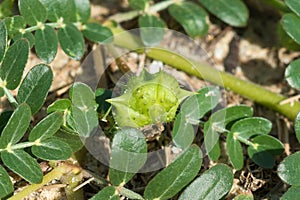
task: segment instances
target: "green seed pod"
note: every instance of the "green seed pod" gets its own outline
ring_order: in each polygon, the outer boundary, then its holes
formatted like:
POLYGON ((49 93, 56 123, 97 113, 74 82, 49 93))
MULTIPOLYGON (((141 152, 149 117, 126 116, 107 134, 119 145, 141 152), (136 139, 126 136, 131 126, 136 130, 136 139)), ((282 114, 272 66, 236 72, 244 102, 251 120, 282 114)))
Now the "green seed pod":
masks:
POLYGON ((176 114, 176 111, 180 103, 187 97, 193 94, 192 92, 181 89, 176 79, 172 76, 163 71, 153 74, 148 73, 145 69, 140 76, 133 77, 128 81, 126 90, 121 96, 107 100, 115 107, 114 116, 117 123, 120 126, 143 127, 143 126, 159 122, 169 122, 173 120, 176 114))

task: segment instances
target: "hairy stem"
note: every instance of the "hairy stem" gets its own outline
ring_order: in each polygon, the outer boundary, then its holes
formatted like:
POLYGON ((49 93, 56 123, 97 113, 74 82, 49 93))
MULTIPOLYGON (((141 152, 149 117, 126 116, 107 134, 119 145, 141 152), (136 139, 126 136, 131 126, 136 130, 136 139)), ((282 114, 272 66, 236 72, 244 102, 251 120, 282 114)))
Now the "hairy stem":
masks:
MULTIPOLYGON (((280 94, 274 93, 254 83, 248 81, 242 80, 228 73, 221 71, 219 71, 208 64, 200 63, 194 61, 183 57, 177 54, 166 49, 156 48, 149 48, 143 52, 150 58, 161 61, 175 68, 183 71, 189 74, 223 87, 236 93, 257 103, 267 107, 278 112, 292 120, 294 120, 300 110, 300 103, 296 102, 293 105, 289 104, 280 105, 280 102, 286 99, 286 97, 280 94)), ((122 38, 116 36, 114 41, 116 45, 140 52, 142 46, 140 41, 137 37, 132 35, 129 33, 124 33, 122 38)), ((110 26, 111 30, 116 34, 121 33, 123 30, 119 27, 114 27, 110 26)))

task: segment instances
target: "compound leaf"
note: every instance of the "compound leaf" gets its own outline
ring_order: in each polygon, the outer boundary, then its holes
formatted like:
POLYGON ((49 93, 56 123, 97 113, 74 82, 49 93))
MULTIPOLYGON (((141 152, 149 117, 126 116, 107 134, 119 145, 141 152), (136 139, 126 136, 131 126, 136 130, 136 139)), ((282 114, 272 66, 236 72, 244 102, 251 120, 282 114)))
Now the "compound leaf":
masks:
POLYGON ((48 66, 43 64, 39 64, 39 65, 34 66, 28 73, 24 79, 19 89, 17 96, 18 102, 22 103, 24 102, 28 104, 30 106, 32 114, 35 114, 42 106, 46 98, 51 85, 53 80, 53 74, 51 68, 48 66))
POLYGON ((181 24, 189 36, 193 37, 206 35, 208 31, 208 16, 205 10, 196 4, 191 2, 181 2, 183 3, 173 4, 167 8, 169 9, 168 10, 171 15, 172 16, 181 24))
POLYGON ((227 166, 223 164, 218 164, 209 169, 198 178, 189 185, 180 196, 178 200, 187 200, 194 199, 192 200, 213 199, 220 199, 229 192, 232 186, 233 182, 233 174, 231 169, 227 166))
POLYGON ((6 82, 6 88, 12 90, 16 89, 20 82, 22 77, 25 66, 26 65, 29 53, 29 45, 27 41, 28 40, 22 39, 21 40, 17 40, 13 45, 9 47, 4 57, 1 68, 0 69, 0 76, 2 80, 6 82))
POLYGON ((10 144, 16 144, 24 135, 26 131, 29 126, 31 116, 30 107, 26 104, 20 104, 14 112, 10 118, 1 135, 0 140, 0 148, 4 148, 8 146, 10 144))
POLYGON ((145 199, 158 199, 162 200, 169 199, 175 195, 187 185, 187 184, 194 179, 201 167, 202 159, 202 154, 200 150, 196 145, 192 145, 187 149, 180 155, 168 166, 163 170, 156 175, 148 184, 145 190, 144 195, 145 199))
POLYGON ((82 137, 87 137, 91 136, 98 126, 97 104, 95 100, 95 96, 92 90, 86 84, 75 82, 77 83, 74 83, 70 91, 70 96, 73 106, 72 104, 71 113, 73 118, 72 118, 75 127, 73 127, 79 134, 82 137))
POLYGON ((69 23, 67 23, 64 28, 60 28, 58 31, 58 39, 61 46, 63 50, 67 55, 73 59, 78 60, 80 60, 82 57, 84 53, 84 42, 82 34, 73 24, 69 23))
POLYGON ((85 37, 90 40, 97 43, 107 43, 113 41, 110 39, 114 36, 113 35, 110 29, 101 25, 102 24, 94 23, 88 23, 84 25, 84 28, 82 32, 85 37))
POLYGON ((70 149, 69 145, 57 138, 50 138, 40 141, 38 145, 32 146, 31 150, 34 155, 44 160, 65 160, 69 158, 71 156, 72 152, 71 147, 70 149))
POLYGON ((31 131, 29 135, 29 141, 33 142, 39 139, 39 140, 43 140, 48 138, 54 135, 59 129, 63 122, 63 118, 61 113, 55 112, 49 115, 37 124, 31 131))
POLYGON ((144 164, 147 158, 147 146, 145 138, 143 134, 140 130, 134 128, 128 127, 123 128, 119 129, 114 137, 112 145, 112 151, 111 155, 109 175, 111 183, 117 186, 122 185, 128 182, 134 175, 144 164))
POLYGON ((245 4, 240 0, 213 0, 215 1, 207 0, 199 0, 200 3, 212 13, 219 18, 219 19, 232 26, 238 27, 242 27, 246 26, 249 17, 249 13, 247 8, 245 4))
POLYGON ((219 138, 219 133, 223 133, 225 131, 226 127, 229 123, 237 120, 242 118, 249 117, 253 115, 253 111, 252 108, 244 105, 238 105, 240 106, 236 106, 225 108, 216 112, 212 114, 209 120, 205 123, 204 128, 204 140, 207 152, 209 157, 213 160, 217 160, 218 159, 220 155, 219 138))
POLYGON ((111 186, 107 186, 104 188, 90 199, 91 200, 104 200, 102 199, 109 200, 119 200, 120 198, 117 191, 115 187, 111 186))
POLYGON ((300 59, 297 59, 289 64, 285 71, 285 78, 286 80, 293 88, 300 89, 300 59))
POLYGON ((285 182, 291 185, 298 186, 300 186, 300 153, 299 151, 285 158, 279 165, 277 171, 279 177, 285 182))
POLYGON ((283 16, 281 20, 281 25, 282 23, 283 28, 291 38, 299 44, 300 44, 300 42, 299 27, 297 26, 300 22, 300 18, 296 15, 291 13, 288 13, 283 16))
POLYGON ((253 136, 258 135, 266 135, 271 131, 272 127, 272 123, 268 120, 264 118, 258 117, 252 117, 248 118, 242 119, 233 124, 232 128, 231 129, 231 133, 232 131, 237 138, 237 136, 239 137, 247 140, 253 136))
POLYGON ((141 37, 144 44, 144 45, 149 46, 154 46, 160 43, 165 33, 165 29, 164 29, 166 26, 163 20, 156 16, 147 14, 146 15, 140 16, 138 21, 141 33, 141 37))
POLYGON ((42 181, 43 175, 42 171, 39 165, 36 160, 23 150, 15 150, 11 152, 5 151, 4 150, 1 154, 1 158, 4 164, 10 169, 14 172, 19 175, 26 180, 32 183, 39 183, 42 181))
POLYGON ((14 189, 12 183, 8 174, 4 168, 0 165, 0 198, 3 198, 12 193, 13 193, 14 189))
POLYGON ((226 142, 226 147, 227 153, 229 157, 231 163, 236 170, 238 170, 242 169, 244 161, 243 154, 242 146, 241 145, 237 138, 236 139, 235 133, 231 132, 227 135, 226 142))
POLYGON ((6 49, 7 45, 7 41, 8 37, 7 34, 7 29, 5 23, 2 21, 0 21, 0 62, 1 62, 4 56, 6 49))
POLYGON ((47 10, 39 0, 20 0, 18 6, 21 14, 25 19, 25 20, 29 25, 34 26, 38 24, 38 22, 40 22, 42 23, 46 21, 47 17, 47 10))
POLYGON ((37 54, 40 59, 47 63, 48 63, 52 62, 56 55, 58 46, 58 42, 55 30, 49 26, 47 25, 45 25, 43 29, 38 29, 35 33, 35 49, 37 54))

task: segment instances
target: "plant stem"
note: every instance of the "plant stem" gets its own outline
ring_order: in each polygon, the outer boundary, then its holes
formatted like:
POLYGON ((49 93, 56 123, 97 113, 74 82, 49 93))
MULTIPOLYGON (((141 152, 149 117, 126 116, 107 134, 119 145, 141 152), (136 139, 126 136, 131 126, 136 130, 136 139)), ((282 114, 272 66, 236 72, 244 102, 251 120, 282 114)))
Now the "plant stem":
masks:
MULTIPOLYGON (((257 103, 267 107, 280 113, 292 120, 294 120, 300 110, 300 103, 296 102, 293 105, 289 104, 280 105, 280 102, 286 99, 286 97, 282 95, 272 92, 258 85, 248 81, 242 80, 228 73, 221 71, 219 71, 208 64, 198 63, 192 60, 187 59, 177 54, 166 49, 156 48, 149 48, 143 52, 150 58, 161 61, 166 64, 183 71, 189 74, 223 87, 236 93, 257 103)), ((114 41, 116 45, 140 52, 143 46, 138 38, 129 33, 124 33, 122 38, 116 36, 114 41)), ((115 35, 123 31, 123 29, 119 27, 115 27, 109 26, 115 35)))
POLYGON ((11 146, 11 150, 14 150, 27 148, 32 146, 36 144, 33 142, 22 142, 24 143, 19 143, 11 146))
POLYGON ((291 11, 286 5, 283 1, 277 0, 263 0, 264 3, 265 1, 265 3, 270 5, 278 10, 283 13, 291 12, 291 11))
MULTIPOLYGON (((115 21, 115 22, 119 23, 130 20, 138 16, 143 12, 141 11, 133 10, 135 11, 125 12, 127 13, 116 14, 110 17, 109 16, 109 20, 115 21)), ((155 5, 149 7, 147 11, 147 13, 155 13, 165 9, 172 4, 176 2, 181 2, 179 1, 171 0, 167 0, 155 4, 155 5)), ((185 0, 180 0, 183 1, 185 0)))
POLYGON ((70 166, 66 164, 61 164, 61 165, 55 168, 50 172, 46 174, 43 178, 42 182, 38 184, 32 184, 26 187, 20 192, 8 199, 10 200, 19 200, 24 198, 31 194, 33 192, 41 188, 52 180, 61 178, 63 175, 74 170, 74 166, 70 166))

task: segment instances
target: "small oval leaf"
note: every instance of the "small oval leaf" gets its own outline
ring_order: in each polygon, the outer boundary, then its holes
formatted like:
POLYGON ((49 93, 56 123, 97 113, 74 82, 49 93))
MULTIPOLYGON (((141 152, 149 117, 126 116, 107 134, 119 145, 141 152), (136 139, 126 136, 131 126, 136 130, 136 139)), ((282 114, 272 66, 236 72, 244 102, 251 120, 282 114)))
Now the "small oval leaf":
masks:
POLYGON ((73 2, 73 0, 40 0, 41 2, 47 10, 48 16, 47 14, 47 19, 52 22, 56 22, 61 18, 63 18, 64 21, 68 21, 73 13, 74 12, 72 4, 73 2))
POLYGON ((293 186, 289 188, 283 195, 280 199, 281 200, 295 200, 299 199, 300 193, 300 186, 293 186))
POLYGON ((90 17, 91 9, 90 5, 90 1, 88 0, 72 0, 73 3, 75 8, 74 17, 73 17, 75 21, 79 21, 85 23, 87 22, 90 17))
POLYGON ((115 187, 111 186, 107 186, 104 188, 90 199, 91 200, 118 200, 120 199, 117 191, 115 187))
POLYGON ((8 174, 4 168, 0 165, 0 199, 1 199, 12 193, 13 193, 14 189, 12 183, 8 174))
POLYGON ((65 160, 71 157, 72 151, 68 144, 62 141, 57 138, 51 138, 44 140, 40 141, 38 145, 32 146, 31 150, 32 152, 35 156, 44 160, 65 160))
POLYGON ((138 21, 140 29, 141 35, 142 40, 145 46, 154 46, 160 43, 163 38, 165 33, 165 29, 164 29, 166 26, 163 20, 156 16, 147 14, 146 15, 140 16, 138 21))
POLYGON ((34 66, 28 73, 24 79, 19 89, 17 96, 18 102, 22 103, 24 102, 28 104, 30 106, 32 114, 35 114, 42 106, 45 100, 53 80, 53 74, 51 68, 48 66, 43 64, 39 64, 39 65, 34 66))
POLYGON ((291 185, 298 186, 300 186, 300 151, 297 152, 285 158, 279 165, 277 171, 279 177, 285 182, 291 185))
POLYGON ((6 26, 4 22, 2 21, 0 21, 0 64, 4 56, 6 50, 7 44, 7 40, 8 38, 6 26))
POLYGON ((88 137, 92 135, 97 130, 98 126, 97 104, 95 100, 95 95, 91 88, 89 87, 85 84, 76 82, 77 83, 74 83, 70 91, 70 96, 72 103, 73 104, 71 109, 72 119, 74 123, 74 127, 73 127, 78 133, 81 137, 88 137))
POLYGON ((1 158, 3 162, 7 167, 20 176, 26 180, 32 183, 39 183, 42 181, 43 175, 42 171, 39 165, 36 160, 23 150, 15 150, 11 152, 3 151, 1 154, 1 158))
POLYGON ((82 32, 85 37, 90 40, 96 43, 107 43, 112 42, 112 39, 113 35, 110 29, 101 25, 102 24, 94 23, 88 23, 84 25, 84 28, 82 32))
POLYGON ((187 185, 187 184, 194 179, 201 167, 202 159, 202 154, 200 149, 195 145, 193 145, 190 147, 175 159, 172 163, 159 173, 150 181, 146 187, 144 194, 145 199, 156 199, 165 200, 169 199, 175 195, 187 185))
POLYGON ((1 135, 0 140, 0 148, 5 148, 7 145, 12 144, 16 144, 24 135, 28 127, 29 127, 31 115, 30 108, 27 104, 23 104, 19 105, 10 118, 1 135))
POLYGON ((228 134, 226 140, 226 147, 227 153, 229 157, 231 163, 233 167, 237 170, 238 170, 242 169, 244 162, 242 146, 241 145, 237 138, 236 139, 235 133, 232 132, 228 134))
POLYGON ((46 117, 35 126, 34 127, 31 131, 29 135, 29 141, 33 142, 39 139, 39 140, 43 140, 48 138, 54 135, 59 129, 63 122, 63 118, 61 113, 55 112, 46 117))
POLYGON ((129 181, 139 169, 143 166, 146 161, 147 157, 147 146, 146 142, 145 137, 141 131, 135 128, 128 127, 124 127, 119 129, 115 135, 113 140, 109 174, 110 180, 112 184, 118 186, 123 185, 129 181))
POLYGON ((26 24, 23 16, 15 16, 11 17, 8 17, 4 19, 4 21, 6 25, 8 32, 8 33, 11 38, 14 34, 19 33, 20 33, 20 30, 23 30, 26 26, 26 24))
POLYGON ((233 174, 231 169, 227 166, 223 164, 218 164, 206 171, 198 178, 189 185, 180 196, 178 200, 192 200, 213 199, 215 200, 220 199, 229 192, 232 186, 233 182, 233 174))
POLYGON ((25 19, 25 20, 29 25, 34 26, 38 24, 38 22, 42 22, 41 23, 45 22, 47 17, 47 13, 46 9, 43 5, 39 0, 22 0, 17 2, 19 3, 18 6, 21 14, 25 19))
POLYGON ((196 4, 191 2, 181 2, 183 3, 173 4, 167 8, 171 16, 175 18, 183 27, 189 36, 193 37, 206 35, 208 31, 208 16, 205 10, 196 4))
POLYGON ((58 46, 58 42, 56 34, 54 29, 47 25, 45 25, 43 29, 38 29, 35 33, 35 49, 37 54, 40 59, 47 63, 48 63, 52 62, 56 55, 58 46))
POLYGON ((246 26, 249 16, 249 12, 246 6, 242 0, 213 0, 215 1, 207 0, 199 0, 200 3, 221 20, 228 24, 232 26, 238 27, 242 27, 246 26))
POLYGON ((300 89, 300 59, 298 59, 293 61, 292 61, 288 66, 285 71, 285 78, 286 80, 293 88, 300 89))
POLYGON ((242 119, 233 124, 231 131, 235 134, 236 138, 237 136, 246 140, 256 135, 266 135, 271 131, 272 127, 272 123, 268 120, 264 118, 258 117, 252 117, 248 118, 242 119))
POLYGON ((298 24, 300 23, 300 19, 297 15, 290 13, 283 15, 282 20, 281 18, 281 23, 283 27, 283 28, 291 38, 299 44, 300 44, 300 40, 299 29, 298 24))
POLYGON ((72 102, 68 99, 59 99, 57 100, 50 105, 48 106, 47 111, 48 114, 54 112, 65 112, 65 111, 70 109, 72 104, 72 102))
POLYGON ((6 82, 6 88, 13 90, 17 88, 21 80, 25 66, 27 62, 29 53, 29 45, 27 41, 28 40, 22 39, 17 41, 13 44, 13 45, 9 47, 4 57, 1 68, 0 69, 0 76, 2 80, 6 82))
POLYGON ((84 42, 83 37, 81 33, 73 24, 69 23, 63 28, 60 28, 58 31, 58 39, 61 46, 63 50, 67 55, 73 59, 78 60, 80 60, 82 57, 84 53, 84 42))

